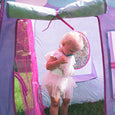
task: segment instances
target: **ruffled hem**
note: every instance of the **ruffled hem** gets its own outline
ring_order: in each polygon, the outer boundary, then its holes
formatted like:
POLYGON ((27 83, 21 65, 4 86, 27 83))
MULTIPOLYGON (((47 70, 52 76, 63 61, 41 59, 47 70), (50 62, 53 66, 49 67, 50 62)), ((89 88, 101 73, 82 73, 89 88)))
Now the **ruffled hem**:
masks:
POLYGON ((61 96, 63 98, 72 98, 73 94, 73 88, 77 87, 77 86, 74 80, 70 77, 65 77, 58 75, 53 74, 51 71, 48 71, 43 77, 42 89, 45 91, 48 91, 50 96, 55 97, 59 96, 59 97, 61 96))

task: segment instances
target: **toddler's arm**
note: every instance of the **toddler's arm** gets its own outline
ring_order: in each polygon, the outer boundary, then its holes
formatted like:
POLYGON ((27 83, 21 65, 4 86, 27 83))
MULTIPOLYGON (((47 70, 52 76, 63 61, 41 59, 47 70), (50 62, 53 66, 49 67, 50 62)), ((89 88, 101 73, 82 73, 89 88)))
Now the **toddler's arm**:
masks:
POLYGON ((52 70, 56 68, 61 64, 67 63, 67 59, 66 56, 62 56, 58 58, 58 59, 52 56, 50 56, 50 57, 46 64, 46 69, 48 70, 52 70))

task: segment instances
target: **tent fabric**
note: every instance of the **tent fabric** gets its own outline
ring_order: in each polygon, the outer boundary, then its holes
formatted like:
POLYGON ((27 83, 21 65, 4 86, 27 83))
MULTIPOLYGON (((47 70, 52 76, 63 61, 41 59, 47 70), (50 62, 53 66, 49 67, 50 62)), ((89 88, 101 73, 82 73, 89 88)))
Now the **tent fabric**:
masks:
POLYGON ((21 19, 19 18, 26 19, 47 19, 49 20, 53 18, 56 14, 56 13, 55 9, 46 8, 38 6, 30 5, 22 3, 12 2, 7 2, 7 9, 6 7, 7 12, 7 16, 9 17, 16 18, 21 19))
POLYGON ((102 14, 106 12, 106 2, 103 0, 97 0, 93 1, 95 0, 88 1, 84 1, 80 0, 81 1, 74 2, 65 6, 63 9, 63 7, 58 10, 58 15, 59 13, 60 17, 69 18, 77 17, 81 17, 96 16, 102 14))
POLYGON ((105 79, 104 77, 105 81, 104 79, 105 83, 104 81, 105 87, 107 89, 104 89, 105 93, 105 99, 104 97, 106 105, 105 106, 106 110, 105 108, 105 113, 108 115, 113 115, 115 114, 113 110, 114 100, 112 99, 111 88, 111 82, 110 77, 111 69, 109 63, 110 65, 109 56, 108 47, 107 32, 111 30, 115 30, 115 14, 114 16, 115 9, 114 7, 108 6, 107 11, 107 13, 99 16, 100 24, 102 39, 103 54, 104 66, 104 73, 105 79))
POLYGON ((111 76, 112 90, 112 98, 115 99, 115 61, 114 56, 115 58, 115 51, 114 53, 115 47, 115 31, 109 31, 108 33, 107 31, 108 39, 109 47, 110 55, 111 69, 111 74, 112 72, 111 76))
POLYGON ((37 6, 20 3, 14 2, 7 2, 7 13, 8 17, 16 18, 31 19, 37 19, 50 20, 54 17, 58 18, 57 17, 57 13, 61 18, 66 18, 81 17, 96 16, 102 14, 106 12, 106 2, 102 0, 97 0, 93 1, 80 1, 74 2, 62 8, 58 9, 58 11, 55 10, 55 9, 44 7, 37 6))
POLYGON ((0 38, 0 114, 3 115, 14 115, 15 111, 14 107, 14 103, 12 102, 14 102, 13 98, 12 98, 14 94, 13 83, 14 80, 13 75, 14 60, 15 50, 15 29, 16 19, 8 18, 7 18, 5 10, 4 13, 3 18, 1 31, 0 38), (6 33, 7 31, 7 35, 6 33))
POLYGON ((17 67, 18 73, 14 75, 17 75, 17 78, 21 79, 22 76, 22 79, 25 83, 25 87, 23 83, 22 86, 24 87, 20 87, 21 89, 22 98, 25 111, 25 114, 28 115, 36 114, 43 115, 44 113, 44 108, 42 102, 42 98, 40 92, 40 90, 37 96, 36 90, 40 89, 38 81, 38 77, 36 69, 37 67, 35 63, 36 63, 35 55, 33 45, 34 47, 33 34, 31 20, 25 19, 19 19, 17 20, 16 37, 16 55, 15 59, 17 67), (36 97, 39 97, 39 99, 37 102, 36 97), (25 88, 25 92, 24 90, 25 88))
POLYGON ((31 82, 32 78, 31 69, 31 55, 28 53, 30 53, 29 50, 30 50, 29 48, 29 44, 27 30, 27 20, 17 20, 16 36, 16 52, 15 59, 17 67, 17 76, 22 76, 22 78, 26 84, 27 88, 27 94, 26 91, 24 94, 23 90, 24 87, 22 87, 20 86, 22 97, 24 108, 26 114, 30 115, 30 112, 33 108, 33 99, 32 92, 31 88, 32 90, 31 82), (26 96, 25 94, 26 93, 26 96))
POLYGON ((39 84, 38 79, 39 78, 37 68, 38 68, 37 65, 37 61, 35 51, 35 47, 34 49, 35 44, 33 31, 32 27, 32 23, 33 22, 29 21, 28 22, 30 28, 28 28, 29 30, 28 31, 29 39, 29 43, 32 59, 31 58, 32 62, 32 74, 33 72, 32 81, 33 92, 34 98, 34 107, 35 111, 34 109, 34 114, 37 115, 41 113, 41 115, 44 115, 45 114, 44 109, 45 108, 42 101, 41 88, 39 84), (31 31, 31 35, 30 33, 31 31))
POLYGON ((5 0, 3 0, 1 1, 1 5, 0 16, 0 33, 1 31, 2 20, 3 18, 4 8, 5 0))

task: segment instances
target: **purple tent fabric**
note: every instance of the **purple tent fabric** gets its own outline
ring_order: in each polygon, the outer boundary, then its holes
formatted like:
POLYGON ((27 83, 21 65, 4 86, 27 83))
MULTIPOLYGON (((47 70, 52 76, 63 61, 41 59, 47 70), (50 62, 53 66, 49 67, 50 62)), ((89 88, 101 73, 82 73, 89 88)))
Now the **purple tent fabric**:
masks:
POLYGON ((14 115, 14 111, 13 98, 12 99, 13 95, 13 83, 14 77, 13 79, 13 74, 14 68, 13 70, 14 62, 15 45, 15 29, 16 19, 11 19, 13 18, 8 19, 6 16, 6 13, 4 13, 4 17, 3 18, 1 31, 0 38, 0 114, 3 115, 14 115))
POLYGON ((111 77, 112 91, 112 98, 115 99, 115 31, 113 30, 114 31, 110 31, 107 33, 108 37, 109 46, 110 56, 111 70, 111 77))
POLYGON ((99 16, 100 21, 100 25, 102 34, 102 39, 103 51, 104 67, 104 72, 105 78, 103 79, 105 79, 104 83, 105 87, 105 113, 108 115, 113 115, 115 114, 113 110, 114 100, 112 99, 111 88, 111 80, 110 75, 111 69, 109 64, 110 64, 109 59, 108 55, 109 57, 108 46, 107 48, 108 44, 107 41, 108 43, 107 36, 107 32, 111 30, 115 30, 115 14, 114 16, 115 12, 115 8, 108 6, 108 8, 107 13, 99 16))

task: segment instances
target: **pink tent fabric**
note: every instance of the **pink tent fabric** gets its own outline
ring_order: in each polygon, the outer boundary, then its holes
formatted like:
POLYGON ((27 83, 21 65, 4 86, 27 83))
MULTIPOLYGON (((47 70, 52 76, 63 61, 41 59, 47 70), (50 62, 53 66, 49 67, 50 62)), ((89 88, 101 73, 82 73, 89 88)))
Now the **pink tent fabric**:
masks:
POLYGON ((0 32, 1 34, 1 29, 3 17, 4 9, 5 0, 1 0, 1 4, 0 17, 0 32))
POLYGON ((41 93, 40 88, 38 81, 38 73, 37 68, 36 57, 34 49, 34 40, 32 26, 31 20, 25 19, 19 19, 18 21, 17 19, 16 43, 16 54, 15 59, 17 67, 17 74, 15 71, 15 76, 19 79, 22 85, 21 86, 21 91, 23 103, 26 115, 44 115, 44 109, 42 101, 41 93), (37 93, 38 91, 39 88, 39 93, 37 93), (38 102, 37 100, 38 98, 38 102))

